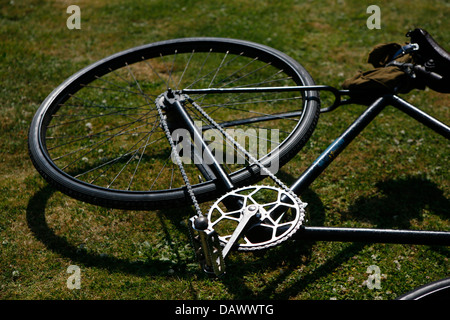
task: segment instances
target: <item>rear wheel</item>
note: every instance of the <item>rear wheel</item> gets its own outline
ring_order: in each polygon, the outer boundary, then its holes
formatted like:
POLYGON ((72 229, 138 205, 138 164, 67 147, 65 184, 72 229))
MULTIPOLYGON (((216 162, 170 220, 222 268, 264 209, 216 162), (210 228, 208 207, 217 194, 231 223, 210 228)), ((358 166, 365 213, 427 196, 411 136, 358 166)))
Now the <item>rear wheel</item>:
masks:
MULTIPOLYGON (((184 187, 184 182, 171 155, 171 149, 161 125, 155 102, 159 97, 170 89, 176 90, 189 89, 314 85, 312 78, 301 65, 281 52, 265 46, 241 40, 214 38, 187 38, 160 42, 129 49, 99 61, 73 75, 53 91, 40 106, 31 124, 29 135, 29 152, 34 165, 44 178, 61 191, 79 200, 107 207, 142 210, 189 204, 191 200, 184 187)), ((302 148, 314 129, 319 115, 318 91, 301 92, 286 92, 195 94, 188 96, 267 167, 276 161, 280 167, 288 161, 302 148)), ((257 165, 248 163, 231 145, 219 139, 218 131, 190 104, 186 103, 184 107, 215 151, 215 155, 236 187, 248 185, 263 178, 257 165)), ((198 201, 212 200, 221 194, 208 168, 193 161, 196 154, 195 149, 183 163, 198 201)))

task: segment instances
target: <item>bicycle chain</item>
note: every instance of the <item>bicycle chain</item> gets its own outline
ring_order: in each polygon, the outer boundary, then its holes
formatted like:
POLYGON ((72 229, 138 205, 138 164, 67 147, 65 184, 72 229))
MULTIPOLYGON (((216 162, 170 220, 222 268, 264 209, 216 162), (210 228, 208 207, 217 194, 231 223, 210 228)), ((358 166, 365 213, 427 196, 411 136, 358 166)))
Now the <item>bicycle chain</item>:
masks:
POLYGON ((234 139, 213 119, 198 105, 195 101, 188 97, 188 101, 193 105, 195 109, 199 112, 223 135, 237 148, 248 157, 249 161, 259 166, 261 170, 265 172, 278 186, 295 199, 299 207, 300 212, 300 216, 299 220, 297 224, 289 233, 284 235, 277 240, 272 242, 265 245, 257 245, 253 248, 240 248, 240 250, 245 251, 250 251, 255 250, 266 249, 278 245, 289 238, 295 233, 296 233, 302 224, 305 218, 305 208, 307 205, 307 203, 301 201, 299 197, 287 186, 277 177, 259 161, 254 157, 243 147, 234 139))
POLYGON ((301 208, 305 208, 307 204, 301 201, 299 197, 274 174, 268 169, 259 161, 254 157, 234 139, 214 120, 194 101, 190 98, 188 98, 188 101, 215 127, 219 130, 222 135, 232 143, 233 143, 236 148, 247 156, 250 161, 254 164, 258 165, 262 171, 263 171, 281 188, 294 198, 298 203, 301 208))
POLYGON ((166 119, 166 117, 163 113, 161 106, 159 105, 159 101, 165 99, 164 94, 157 98, 157 102, 155 104, 157 108, 160 118, 163 129, 171 147, 171 149, 175 157, 176 162, 178 166, 184 182, 186 186, 187 191, 190 196, 196 212, 199 217, 203 216, 202 211, 196 198, 191 185, 189 181, 189 178, 186 173, 183 166, 181 159, 179 155, 176 151, 176 147, 168 126, 166 119))
MULTIPOLYGON (((189 97, 186 98, 192 105, 199 112, 229 141, 246 156, 251 164, 255 164, 267 175, 282 189, 291 196, 293 197, 299 206, 300 216, 299 222, 295 228, 287 235, 275 242, 264 246, 258 246, 258 249, 262 249, 267 247, 271 247, 280 243, 288 238, 300 228, 305 216, 305 211, 304 209, 307 205, 307 203, 301 201, 299 197, 287 186, 259 161, 254 157, 234 139, 213 119, 193 100, 189 97)), ((184 182, 188 193, 195 208, 196 213, 199 217, 204 216, 196 198, 188 177, 185 171, 180 157, 176 151, 176 147, 168 126, 165 116, 159 103, 159 101, 165 99, 165 95, 163 93, 157 100, 155 104, 160 117, 162 126, 170 145, 184 182)))

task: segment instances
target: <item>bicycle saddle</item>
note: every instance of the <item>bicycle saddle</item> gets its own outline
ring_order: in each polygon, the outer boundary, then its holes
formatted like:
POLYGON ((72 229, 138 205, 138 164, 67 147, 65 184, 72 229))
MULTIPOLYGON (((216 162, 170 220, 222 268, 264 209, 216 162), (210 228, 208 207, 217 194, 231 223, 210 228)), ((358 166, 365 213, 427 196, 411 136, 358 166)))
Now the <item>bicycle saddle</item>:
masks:
POLYGON ((434 79, 425 79, 425 84, 432 89, 439 92, 450 93, 450 53, 446 51, 443 47, 438 44, 426 30, 417 27, 415 30, 410 31, 405 35, 411 38, 411 43, 415 43, 419 45, 419 50, 414 53, 415 62, 422 65, 427 69, 425 70, 436 73, 444 77, 438 81, 434 79))

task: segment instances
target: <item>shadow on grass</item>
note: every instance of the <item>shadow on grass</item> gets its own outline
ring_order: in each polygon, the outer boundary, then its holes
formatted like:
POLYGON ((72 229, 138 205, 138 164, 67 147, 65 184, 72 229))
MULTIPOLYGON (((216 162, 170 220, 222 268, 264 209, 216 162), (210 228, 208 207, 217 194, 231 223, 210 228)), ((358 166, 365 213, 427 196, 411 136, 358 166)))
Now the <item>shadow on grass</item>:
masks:
MULTIPOLYGON (((450 201, 445 197, 443 192, 432 182, 419 176, 411 176, 404 179, 390 180, 377 183, 376 186, 379 192, 373 197, 366 197, 358 199, 354 203, 343 216, 347 219, 359 221, 365 221, 370 223, 378 228, 391 228, 410 229, 415 221, 421 223, 428 217, 434 215, 446 220, 450 218, 450 201)), ((432 229, 432 224, 428 229, 432 229)))
MULTIPOLYGON (((295 270, 309 262, 313 243, 299 243, 295 241, 291 243, 283 244, 277 255, 266 254, 265 260, 273 262, 260 262, 260 268, 255 268, 255 264, 250 268, 243 266, 238 268, 237 272, 241 274, 240 280, 235 277, 231 278, 225 278, 223 281, 231 291, 235 288, 240 288, 236 292, 236 299, 288 299, 296 296, 311 284, 327 276, 342 264, 362 250, 368 244, 359 242, 351 243, 341 250, 330 255, 326 262, 303 277, 297 277, 296 281, 289 280, 283 290, 279 290, 280 284, 287 280, 295 270), (287 266, 283 272, 266 284, 264 290, 256 293, 248 286, 248 282, 243 279, 245 275, 259 271, 263 274, 270 268, 280 267, 280 261, 290 261, 291 266, 287 266), (277 289, 280 293, 274 294, 277 289)), ((444 220, 449 219, 449 201, 434 183, 420 177, 412 176, 404 179, 383 181, 378 183, 376 187, 379 191, 376 196, 359 198, 354 203, 343 215, 343 219, 348 220, 369 222, 377 228, 411 229, 413 220, 423 222, 424 216, 437 216, 444 220)), ((447 257, 450 257, 450 251, 445 247, 434 246, 429 248, 447 257)), ((313 219, 310 225, 319 226, 317 222, 322 220, 313 219)), ((311 205, 318 205, 321 201, 317 198, 311 205)), ((307 200, 307 196, 302 194, 302 199, 307 200)), ((315 209, 323 210, 324 207, 315 209)), ((433 224, 429 229, 433 230, 433 224)))
MULTIPOLYGON (((26 213, 26 218, 28 226, 35 238, 46 246, 49 250, 69 259, 74 263, 83 265, 87 267, 93 267, 105 269, 111 272, 119 272, 143 276, 149 275, 158 276, 168 276, 168 270, 172 268, 177 268, 177 276, 188 278, 198 274, 201 278, 204 275, 200 268, 194 270, 187 264, 196 263, 193 258, 188 261, 181 259, 183 264, 174 266, 172 262, 164 262, 158 259, 153 260, 151 259, 134 261, 126 259, 103 255, 83 249, 81 251, 77 244, 72 243, 63 235, 57 234, 47 222, 46 217, 46 211, 49 200, 56 191, 52 186, 46 185, 35 193, 28 203, 26 213)), ((171 247, 172 252, 179 258, 180 254, 178 245, 174 239, 176 236, 171 232, 179 232, 185 234, 188 239, 188 232, 185 225, 180 224, 180 221, 184 219, 188 216, 193 216, 194 212, 192 208, 188 207, 181 210, 176 209, 154 213, 159 216, 160 230, 164 235, 164 239, 171 247), (170 230, 166 223, 170 221, 171 228, 175 227, 175 230, 170 230)), ((308 190, 302 198, 304 201, 308 202, 311 208, 315 208, 312 215, 316 217, 313 221, 318 222, 323 221, 323 207, 318 197, 312 192, 308 190)), ((304 247, 299 250, 289 250, 285 252, 276 259, 271 258, 276 253, 260 254, 257 258, 256 265, 261 265, 261 268, 274 267, 271 262, 276 260, 280 261, 286 259, 286 254, 291 254, 295 252, 303 254, 304 247)), ((240 278, 239 273, 235 276, 240 278)))
MULTIPOLYGON (((228 267, 228 274, 219 280, 236 299, 286 299, 296 296, 311 284, 325 277, 365 247, 365 243, 352 243, 338 252, 334 252, 324 263, 303 277, 287 281, 295 270, 303 265, 307 265, 313 253, 314 241, 287 241, 280 246, 264 251, 247 254, 232 253, 231 261, 228 267), (263 290, 256 293, 246 276, 268 273, 283 268, 283 272, 274 272, 275 276, 265 282, 263 290), (284 288, 280 291, 280 283, 284 288)), ((353 205, 342 215, 344 220, 361 221, 369 222, 378 228, 409 228, 413 220, 421 221, 424 215, 438 216, 442 219, 449 219, 449 201, 435 184, 425 179, 413 176, 404 179, 379 182, 376 186, 379 191, 375 196, 356 199, 353 205)), ((161 265, 161 261, 138 262, 81 251, 62 236, 57 235, 48 225, 45 217, 47 202, 55 191, 51 186, 46 186, 37 192, 29 201, 26 216, 28 225, 34 236, 50 250, 81 264, 92 267, 103 268, 113 272, 121 272, 142 276, 151 275, 167 276, 168 266, 161 265)), ((300 198, 308 203, 311 217, 308 225, 320 226, 324 224, 325 212, 321 200, 313 191, 307 190, 300 198)), ((182 266, 177 275, 186 278, 192 277, 194 273, 184 271, 182 266)), ((449 257, 449 251, 445 248, 431 248, 449 257)), ((179 220, 179 215, 165 215, 165 218, 179 220)), ((186 228, 173 223, 179 226, 177 231, 187 233, 186 228)), ((194 272, 201 277, 203 273, 199 270, 194 272)), ((167 236, 170 240, 170 231, 166 230, 167 236)), ((161 229, 165 229, 163 221, 161 229)))
POLYGON ((52 228, 48 225, 45 217, 47 202, 54 193, 56 189, 48 185, 38 191, 29 201, 26 212, 26 217, 28 226, 36 238, 41 242, 50 250, 77 263, 90 267, 94 267, 106 269, 112 272, 120 272, 144 276, 149 274, 154 275, 167 275, 167 271, 170 267, 170 264, 161 262, 160 260, 133 261, 114 257, 101 255, 96 253, 91 253, 86 250, 80 250, 80 248, 71 243, 63 236, 57 235, 52 228))

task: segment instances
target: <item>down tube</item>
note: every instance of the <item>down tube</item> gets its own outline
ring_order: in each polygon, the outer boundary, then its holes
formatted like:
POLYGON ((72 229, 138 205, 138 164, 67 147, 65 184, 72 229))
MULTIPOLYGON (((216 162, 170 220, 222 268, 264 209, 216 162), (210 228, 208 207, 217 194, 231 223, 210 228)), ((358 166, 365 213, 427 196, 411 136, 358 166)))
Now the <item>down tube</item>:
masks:
POLYGON ((308 188, 311 183, 325 170, 328 166, 353 140, 384 108, 388 103, 390 96, 380 97, 361 114, 346 130, 346 131, 331 144, 298 179, 291 187, 292 191, 299 195, 308 188))

